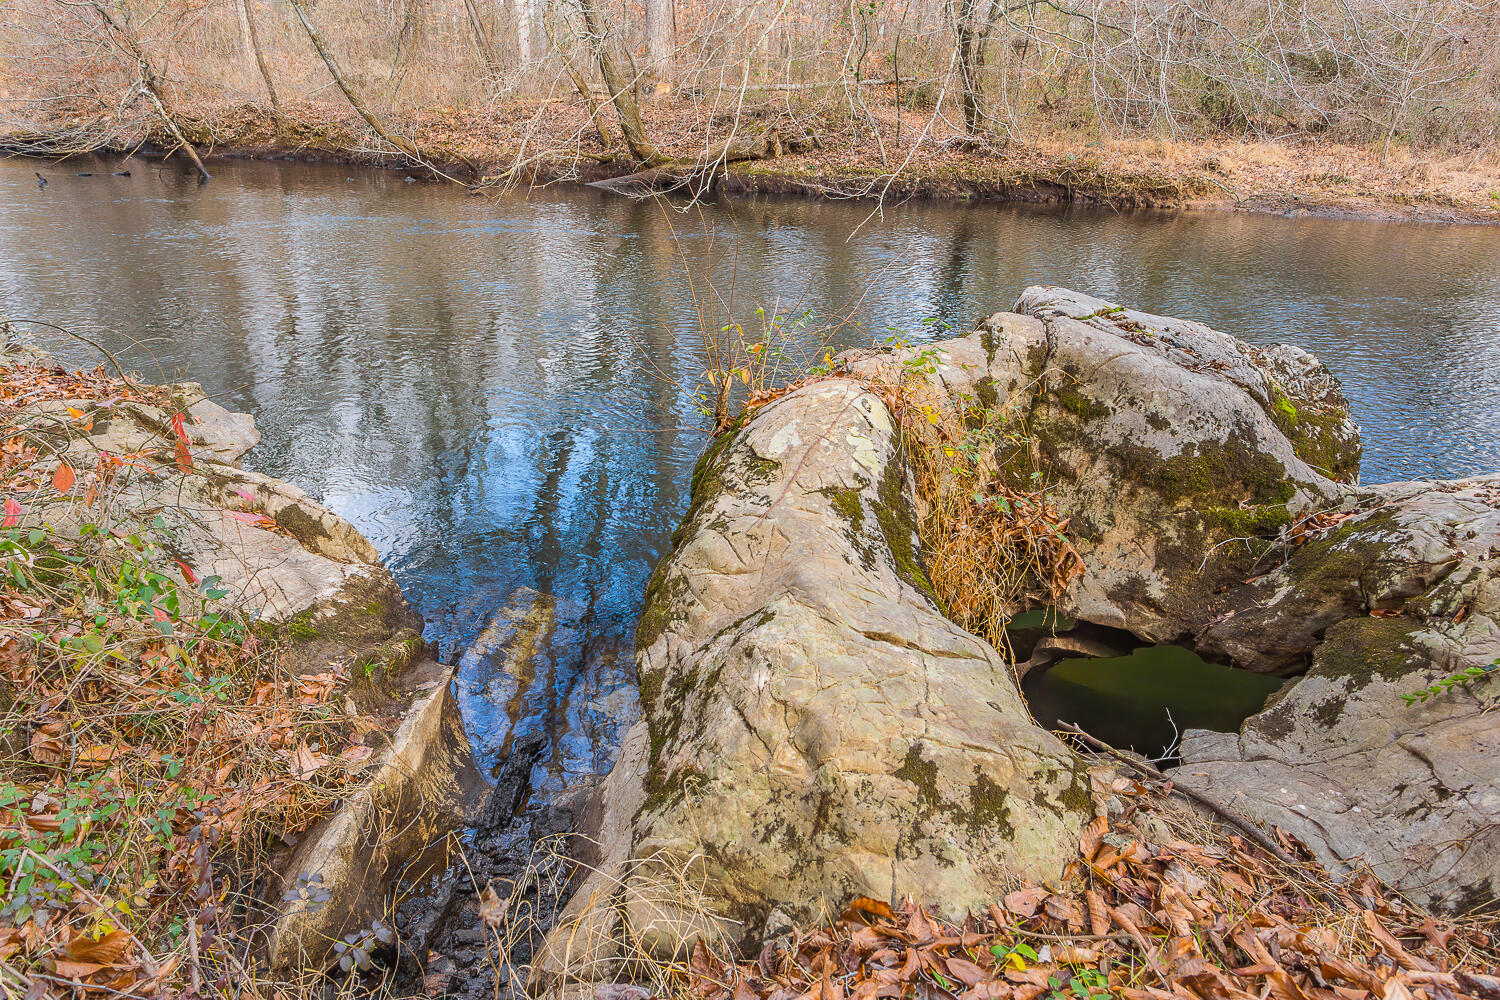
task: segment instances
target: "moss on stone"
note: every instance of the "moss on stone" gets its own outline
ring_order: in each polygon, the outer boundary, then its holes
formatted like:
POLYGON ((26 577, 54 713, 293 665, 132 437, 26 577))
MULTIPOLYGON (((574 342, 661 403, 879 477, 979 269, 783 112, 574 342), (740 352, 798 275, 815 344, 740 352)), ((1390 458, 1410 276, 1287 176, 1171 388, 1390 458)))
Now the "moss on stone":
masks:
POLYGON ((902 579, 927 598, 936 609, 946 615, 946 611, 926 573, 916 541, 915 515, 905 489, 905 462, 900 454, 888 464, 878 485, 878 500, 874 506, 874 512, 897 573, 902 579))
POLYGON ((1267 411, 1273 421, 1292 444, 1295 454, 1310 466, 1337 480, 1350 481, 1357 477, 1361 455, 1358 442, 1345 442, 1343 435, 1346 416, 1341 410, 1311 405, 1298 406, 1279 388, 1272 386, 1267 411))
POLYGON ((1113 413, 1113 409, 1108 405, 1085 395, 1073 384, 1065 384, 1056 389, 1052 394, 1052 398, 1066 410, 1083 420, 1088 421, 1106 418, 1113 413))
POLYGON ((686 618, 687 610, 679 606, 678 601, 687 593, 687 584, 681 577, 671 574, 669 568, 672 553, 668 553, 658 564, 648 581, 636 630, 635 645, 637 652, 645 650, 664 633, 686 618))
POLYGON ((1247 538, 1254 537, 1274 537, 1295 520, 1285 504, 1272 504, 1250 508, 1211 506, 1200 508, 1198 512, 1203 522, 1203 530, 1212 535, 1247 538))
POLYGON ((1332 680, 1345 679, 1347 693, 1357 692, 1377 677, 1390 682, 1398 682, 1416 672, 1423 661, 1412 658, 1408 643, 1416 623, 1403 617, 1364 617, 1345 620, 1330 628, 1315 654, 1313 666, 1307 674, 1332 680))
POLYGON ((331 540, 331 535, 320 519, 311 514, 299 504, 289 503, 278 510, 274 517, 276 524, 288 532, 307 549, 314 552, 322 551, 321 541, 331 540))
POLYGON ((1007 842, 1014 840, 1016 831, 1010 816, 1007 792, 976 767, 974 771, 975 779, 969 789, 969 807, 965 825, 971 837, 980 843, 988 838, 992 831, 997 833, 1007 842))
POLYGON ((859 490, 845 488, 829 488, 821 491, 827 496, 837 512, 857 532, 862 532, 865 516, 859 490))
POLYGON ((1186 503, 1197 507, 1196 500, 1222 506, 1227 501, 1247 502, 1255 505, 1284 504, 1294 496, 1295 488, 1281 462, 1251 446, 1238 430, 1222 442, 1197 443, 1174 456, 1167 457, 1147 447, 1131 444, 1117 444, 1110 451, 1129 470, 1170 504, 1186 503))
POLYGON ((392 693, 396 682, 420 659, 424 646, 421 634, 411 628, 399 632, 389 640, 361 653, 354 662, 350 671, 352 685, 360 694, 392 693))
POLYGON ((919 804, 926 809, 937 808, 941 803, 941 798, 938 788, 938 770, 936 762, 922 758, 922 743, 915 742, 910 745, 902 766, 893 772, 893 776, 916 786, 919 804))

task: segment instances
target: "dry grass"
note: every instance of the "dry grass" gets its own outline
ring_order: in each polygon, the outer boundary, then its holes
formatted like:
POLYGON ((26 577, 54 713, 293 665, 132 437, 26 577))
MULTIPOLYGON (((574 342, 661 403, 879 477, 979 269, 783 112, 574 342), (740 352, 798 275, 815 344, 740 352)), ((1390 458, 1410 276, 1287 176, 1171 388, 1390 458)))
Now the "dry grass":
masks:
POLYGON ((294 674, 283 664, 284 630, 250 620, 216 585, 176 558, 163 523, 119 500, 127 484, 181 475, 185 449, 168 436, 154 452, 101 456, 98 468, 74 470, 55 456, 123 400, 164 404, 163 392, 104 372, 74 372, 34 365, 0 369, 0 495, 7 505, 0 537, 0 877, 8 888, 0 915, 0 980, 31 997, 75 979, 98 991, 153 995, 248 975, 248 938, 263 917, 248 894, 282 837, 294 835, 335 806, 376 752, 378 722, 347 710, 346 677, 337 664, 318 674, 294 674), (67 401, 71 409, 36 407, 46 400, 67 401))

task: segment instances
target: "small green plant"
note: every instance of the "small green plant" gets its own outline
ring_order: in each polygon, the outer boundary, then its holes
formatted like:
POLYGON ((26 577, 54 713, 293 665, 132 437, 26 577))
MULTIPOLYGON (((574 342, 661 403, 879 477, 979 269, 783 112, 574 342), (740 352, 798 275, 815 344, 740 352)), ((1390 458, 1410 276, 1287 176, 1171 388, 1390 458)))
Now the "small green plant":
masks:
POLYGON ((1467 686, 1477 680, 1495 671, 1500 667, 1500 657, 1491 663, 1484 666, 1474 665, 1440 679, 1425 689, 1402 696, 1407 706, 1423 703, 1457 686, 1467 686))
POLYGON ((1029 963, 1035 963, 1040 960, 1037 952, 1024 942, 1020 942, 1013 946, 997 943, 991 945, 990 950, 997 960, 997 965, 1003 969, 1012 969, 1016 971, 1024 971, 1029 963))
POLYGON ((1068 972, 1059 972, 1048 976, 1049 1000, 1112 1000, 1113 996, 1105 976, 1096 969, 1086 967, 1082 967, 1068 972))

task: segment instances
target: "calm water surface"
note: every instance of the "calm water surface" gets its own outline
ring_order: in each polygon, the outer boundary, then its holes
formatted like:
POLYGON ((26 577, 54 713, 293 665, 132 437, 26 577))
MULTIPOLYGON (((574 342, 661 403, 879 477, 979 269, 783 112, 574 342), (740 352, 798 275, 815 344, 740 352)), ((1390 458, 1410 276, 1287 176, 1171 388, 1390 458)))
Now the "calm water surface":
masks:
MULTIPOLYGON (((99 340, 147 376, 194 378, 228 406, 253 412, 265 438, 247 464, 296 483, 354 522, 377 545, 451 657, 518 585, 567 602, 580 661, 594 642, 629 636, 646 578, 684 505, 688 468, 706 441, 686 383, 702 368, 697 323, 683 268, 734 291, 735 314, 750 321, 757 306, 857 317, 835 346, 850 346, 899 328, 916 340, 932 335, 934 318, 966 330, 977 317, 1008 306, 1027 283, 1061 284, 1155 311, 1199 319, 1256 343, 1291 341, 1312 350, 1341 377, 1366 436, 1366 482, 1500 470, 1500 228, 1346 222, 1229 215, 1164 216, 922 203, 891 207, 854 234, 869 210, 867 204, 747 200, 686 215, 584 189, 484 199, 384 172, 256 162, 220 163, 209 186, 137 159, 131 177, 74 176, 89 166, 41 167, 52 183, 39 190, 29 161, 0 161, 0 314, 59 323, 99 340)), ((59 338, 46 344, 70 362, 93 364, 87 348, 59 338)), ((572 667, 560 664, 555 686, 566 689, 572 667)))

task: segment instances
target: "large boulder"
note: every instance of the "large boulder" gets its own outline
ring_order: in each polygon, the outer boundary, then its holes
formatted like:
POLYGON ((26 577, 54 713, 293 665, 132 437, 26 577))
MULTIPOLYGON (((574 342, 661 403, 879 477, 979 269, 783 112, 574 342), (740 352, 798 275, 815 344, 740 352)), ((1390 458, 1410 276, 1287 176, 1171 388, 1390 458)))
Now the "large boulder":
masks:
POLYGON ((649 584, 637 640, 644 720, 606 783, 606 812, 629 827, 606 830, 603 863, 578 891, 578 903, 554 932, 538 967, 551 971, 598 970, 612 953, 605 935, 624 936, 646 950, 670 953, 701 934, 749 940, 773 920, 811 920, 837 911, 853 897, 922 897, 955 914, 990 903, 1022 876, 1057 878, 1077 847, 1078 830, 1096 812, 1087 764, 1031 721, 1005 662, 989 645, 946 619, 925 577, 906 467, 891 416, 880 399, 852 381, 836 380, 808 386, 766 406, 720 438, 697 466, 689 514, 649 584))
POLYGON ((1495 555, 1500 553, 1500 494, 1495 479, 1366 487, 1357 484, 1359 436, 1334 377, 1306 353, 1286 345, 1257 349, 1200 324, 1150 315, 1059 288, 1031 288, 1017 300, 1018 313, 992 316, 972 336, 941 344, 931 381, 949 401, 992 400, 1019 415, 1085 569, 1053 602, 1064 617, 1149 642, 1183 642, 1214 661, 1299 680, 1236 735, 1189 732, 1175 778, 1219 798, 1252 820, 1289 829, 1334 870, 1363 861, 1383 879, 1435 908, 1464 909, 1495 899, 1500 866, 1500 756, 1485 711, 1495 700, 1489 677, 1409 705, 1407 697, 1461 671, 1485 671, 1497 658, 1495 555))
POLYGON ((1015 875, 1055 876, 1094 809, 1085 764, 1028 719, 1007 666, 989 645, 949 621, 931 586, 915 520, 936 514, 915 492, 907 446, 922 438, 924 420, 908 420, 904 439, 882 397, 945 428, 985 428, 981 464, 1002 478, 1040 475, 1084 567, 1060 592, 1030 591, 1081 630, 1053 647, 1182 642, 1221 662, 1296 679, 1238 734, 1188 733, 1175 779, 1226 802, 1249 821, 1288 828, 1333 868, 1368 862, 1380 877, 1438 908, 1464 909, 1493 899, 1500 860, 1500 772, 1482 679, 1408 706, 1409 696, 1460 670, 1486 668, 1498 654, 1492 554, 1500 552, 1495 480, 1382 487, 1358 486, 1359 434, 1335 378, 1307 352, 1285 345, 1259 349, 1200 324, 1142 313, 1063 289, 1033 288, 966 338, 847 360, 846 374, 795 390, 730 428, 699 462, 688 516, 650 583, 637 637, 644 713, 595 809, 600 859, 537 960, 542 974, 606 972, 627 947, 669 952, 701 934, 743 940, 766 927, 835 910, 853 896, 919 896, 954 913, 991 901, 1015 875))

